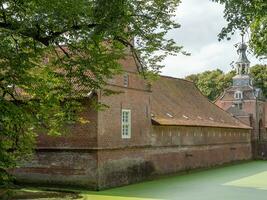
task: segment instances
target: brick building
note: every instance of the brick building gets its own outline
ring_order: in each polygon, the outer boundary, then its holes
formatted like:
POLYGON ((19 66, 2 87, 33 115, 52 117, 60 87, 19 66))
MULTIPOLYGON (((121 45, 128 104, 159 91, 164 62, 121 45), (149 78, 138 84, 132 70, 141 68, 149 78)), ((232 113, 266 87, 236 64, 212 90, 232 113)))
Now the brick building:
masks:
POLYGON ((89 96, 82 100, 86 109, 80 114, 90 122, 86 124, 77 124, 66 128, 66 135, 58 137, 39 136, 39 141, 34 159, 14 171, 18 181, 30 183, 84 187, 94 189, 101 189, 128 184, 156 176, 199 168, 205 168, 241 160, 247 160, 252 158, 251 149, 251 128, 210 102, 200 92, 193 83, 185 80, 162 76, 150 86, 138 73, 134 59, 129 57, 121 62, 124 67, 124 74, 119 75, 110 80, 107 87, 120 93, 110 96, 106 96, 100 91, 95 91, 89 96), (95 111, 90 106, 93 99, 110 106, 105 111, 95 111))
POLYGON ((267 147, 264 143, 266 143, 267 139, 267 135, 266 131, 267 125, 267 101, 266 103, 261 89, 257 88, 253 85, 253 81, 249 74, 250 68, 250 63, 246 55, 247 46, 243 42, 238 46, 238 51, 239 57, 236 63, 236 75, 233 79, 233 85, 224 91, 224 93, 216 100, 215 104, 222 108, 224 110, 230 113, 244 123, 253 128, 252 135, 253 153, 254 157, 262 156, 267 154, 267 148, 261 148, 262 145, 267 147))

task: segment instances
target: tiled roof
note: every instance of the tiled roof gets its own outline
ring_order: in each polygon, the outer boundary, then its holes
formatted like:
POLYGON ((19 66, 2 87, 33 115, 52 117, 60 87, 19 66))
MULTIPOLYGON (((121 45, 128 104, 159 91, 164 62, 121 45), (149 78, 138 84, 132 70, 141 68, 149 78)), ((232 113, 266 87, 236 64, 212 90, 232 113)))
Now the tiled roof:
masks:
POLYGON ((159 80, 155 81, 152 86, 152 100, 151 98, 152 120, 153 124, 158 125, 173 125, 196 126, 221 127, 250 129, 251 128, 242 123, 238 120, 212 103, 205 97, 201 93, 192 82, 186 80, 173 78, 171 77, 160 76, 159 80))
POLYGON ((244 86, 240 87, 232 86, 228 88, 215 100, 215 102, 219 100, 229 101, 233 101, 235 100, 234 95, 236 91, 242 91, 243 93, 243 100, 256 100, 257 97, 260 100, 265 100, 265 98, 262 92, 262 90, 256 87, 250 86, 244 86), (258 92, 257 96, 256 98, 256 92, 257 94, 258 92), (259 91, 261 93, 258 93, 259 91))
MULTIPOLYGON (((82 83, 80 79, 76 77, 72 77, 71 79, 72 89, 71 87, 72 96, 70 97, 75 98, 90 97, 94 89, 88 85, 90 85, 90 82, 88 81, 84 83, 82 83), (87 85, 84 84, 87 83, 87 85)), ((14 89, 14 96, 19 100, 28 100, 34 98, 35 98, 35 96, 31 94, 31 95, 28 93, 22 88, 15 86, 14 89)), ((84 77, 88 77, 89 78, 94 79, 94 74, 88 70, 89 71, 84 72, 84 77)), ((63 68, 59 68, 54 72, 64 76, 66 73, 64 69, 63 68)), ((33 84, 32 86, 34 87, 33 84)))
POLYGON ((225 90, 225 92, 221 95, 219 97, 216 101, 219 99, 222 99, 226 101, 233 101, 235 100, 234 95, 234 94, 238 89, 238 91, 242 91, 243 93, 243 100, 248 100, 255 99, 254 92, 254 88, 247 86, 243 87, 239 87, 237 88, 235 87, 231 87, 225 90))

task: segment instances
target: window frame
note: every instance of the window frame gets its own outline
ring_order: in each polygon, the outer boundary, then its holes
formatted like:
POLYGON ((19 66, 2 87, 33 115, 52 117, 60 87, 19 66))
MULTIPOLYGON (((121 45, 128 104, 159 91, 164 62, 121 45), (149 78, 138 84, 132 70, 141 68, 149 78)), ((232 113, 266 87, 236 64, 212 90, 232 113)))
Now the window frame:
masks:
POLYGON ((129 109, 122 109, 121 112, 121 135, 122 139, 130 139, 131 137, 131 110, 129 109), (124 113, 127 113, 127 120, 124 119, 125 116, 124 113), (125 129, 127 125, 127 134, 125 134, 125 129))
POLYGON ((244 99, 243 98, 243 92, 241 91, 236 91, 234 94, 234 98, 238 100, 244 99))

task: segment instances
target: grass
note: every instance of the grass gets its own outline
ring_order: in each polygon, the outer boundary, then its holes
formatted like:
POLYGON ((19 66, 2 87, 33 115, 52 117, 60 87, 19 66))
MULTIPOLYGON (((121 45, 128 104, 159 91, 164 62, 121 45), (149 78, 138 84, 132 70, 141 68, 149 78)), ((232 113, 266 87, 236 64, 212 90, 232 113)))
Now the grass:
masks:
MULTIPOLYGON (((86 200, 149 200, 153 199, 158 200, 240 200, 238 199, 247 200, 255 199, 260 200, 267 200, 267 161, 253 161, 251 162, 236 165, 196 172, 183 175, 177 175, 160 179, 122 187, 107 190, 98 192, 79 190, 72 190, 72 193, 60 192, 53 192, 60 196, 46 196, 48 197, 42 196, 42 200, 46 199, 49 200, 73 199, 86 200)), ((35 193, 36 194, 49 192, 42 189, 30 188, 27 190, 21 190, 21 192, 35 193)), ((39 199, 38 195, 30 199, 39 199)))

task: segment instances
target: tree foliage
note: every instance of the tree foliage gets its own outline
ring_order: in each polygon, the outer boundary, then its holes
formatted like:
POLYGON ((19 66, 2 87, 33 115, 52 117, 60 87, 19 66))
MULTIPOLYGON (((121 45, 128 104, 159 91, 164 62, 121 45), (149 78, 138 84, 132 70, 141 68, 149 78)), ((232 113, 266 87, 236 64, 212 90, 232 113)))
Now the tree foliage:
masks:
POLYGON ((0 4, 0 143, 0 183, 5 182, 6 178, 5 173, 8 168, 15 166, 18 157, 29 154, 34 146, 37 131, 48 130, 48 134, 60 134, 61 127, 64 123, 76 120, 75 115, 80 106, 78 98, 92 90, 103 89, 108 79, 122 70, 118 61, 128 55, 133 56, 138 64, 140 72, 145 75, 158 72, 162 66, 159 64, 166 55, 179 53, 182 47, 176 45, 173 40, 165 38, 166 33, 171 29, 180 27, 172 20, 180 0, 63 0, 3 0, 0 4))
POLYGON ((203 95, 207 96, 209 100, 214 101, 227 87, 231 86, 232 82, 232 77, 234 76, 234 72, 229 72, 231 73, 224 74, 221 70, 217 69, 217 70, 210 71, 206 71, 202 73, 191 75, 186 77, 186 79, 194 82, 199 89, 203 94, 203 95))
MULTIPOLYGON (((186 79, 191 81, 194 82, 199 89, 204 95, 208 97, 209 100, 213 101, 226 89, 232 85, 232 79, 235 75, 235 71, 231 71, 227 73, 224 73, 220 70, 218 69, 210 71, 206 71, 202 73, 197 74, 193 74, 186 77, 186 79)), ((259 88, 262 89, 264 95, 267 99, 267 66, 265 65, 256 65, 252 67, 251 68, 250 72, 253 82, 254 86, 259 88)))
POLYGON ((256 65, 252 67, 250 71, 251 75, 253 79, 253 82, 255 86, 262 89, 263 93, 263 95, 264 95, 266 99, 267 97, 267 65, 256 65))
POLYGON ((225 28, 224 27, 219 35, 219 39, 227 38, 231 37, 228 35, 234 34, 235 31, 238 30, 244 33, 249 29, 251 33, 250 44, 256 55, 266 58, 267 54, 267 11, 266 13, 267 7, 267 0, 212 0, 218 2, 225 5, 224 16, 228 23, 228 24, 225 28))

